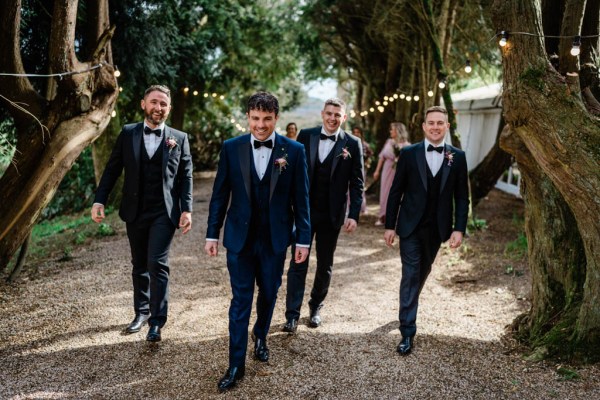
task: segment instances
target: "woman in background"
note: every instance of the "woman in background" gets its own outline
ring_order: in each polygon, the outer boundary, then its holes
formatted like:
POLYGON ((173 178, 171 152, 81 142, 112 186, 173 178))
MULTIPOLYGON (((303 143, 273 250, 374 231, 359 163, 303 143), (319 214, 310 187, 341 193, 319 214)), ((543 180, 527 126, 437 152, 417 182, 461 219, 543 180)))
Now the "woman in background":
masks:
POLYGON ((391 122, 389 132, 389 137, 386 141, 380 153, 377 166, 373 176, 375 181, 381 177, 380 196, 380 206, 379 217, 375 224, 377 226, 382 226, 385 222, 385 216, 387 204, 387 200, 394 176, 396 163, 401 149, 411 143, 408 140, 408 132, 404 124, 399 122, 391 122))

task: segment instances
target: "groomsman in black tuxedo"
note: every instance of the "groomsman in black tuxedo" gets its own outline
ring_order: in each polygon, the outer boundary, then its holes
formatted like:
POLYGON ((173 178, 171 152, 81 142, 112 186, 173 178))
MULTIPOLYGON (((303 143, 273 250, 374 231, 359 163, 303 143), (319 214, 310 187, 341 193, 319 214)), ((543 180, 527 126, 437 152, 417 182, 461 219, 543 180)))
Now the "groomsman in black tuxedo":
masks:
MULTIPOLYGON (((334 255, 341 227, 349 234, 356 229, 361 209, 363 190, 363 165, 362 144, 360 139, 342 130, 341 126, 346 119, 346 105, 341 99, 333 98, 326 101, 321 112, 323 126, 301 130, 297 138, 298 142, 304 145, 309 160, 308 169, 310 189, 311 244, 314 237, 317 256, 317 262, 315 278, 309 302, 310 313, 309 326, 315 328, 321 325, 320 310, 327 295, 331 279, 334 255), (348 196, 350 204, 347 208, 348 196)), ((296 331, 305 290, 305 284, 308 267, 308 258, 303 262, 291 261, 287 276, 286 321, 283 330, 292 334, 296 331)))
POLYGON ((219 391, 231 389, 244 375, 249 322, 255 284, 258 288, 256 307, 257 319, 251 332, 254 343, 254 356, 258 361, 266 362, 270 359, 267 338, 278 291, 281 284, 287 249, 292 241, 298 243, 293 254, 295 262, 301 263, 307 258, 310 239, 308 181, 305 152, 302 145, 276 133, 275 128, 278 118, 279 105, 276 97, 267 92, 258 92, 250 97, 247 107, 247 115, 250 133, 224 141, 222 147, 210 205, 205 250, 209 256, 216 256, 218 252, 218 238, 226 215, 223 239, 223 244, 227 251, 227 264, 233 296, 229 311, 229 368, 218 383, 219 391))
POLYGON ((121 173, 125 172, 122 198, 119 214, 126 226, 131 249, 133 267, 132 271, 135 319, 125 328, 127 333, 137 333, 147 321, 150 327, 146 340, 156 342, 161 340, 161 329, 167 321, 169 264, 168 259, 169 249, 176 228, 182 228, 185 235, 191 228, 192 194, 192 163, 187 134, 164 125, 171 108, 170 89, 161 85, 153 85, 145 91, 141 106, 145 117, 143 122, 125 125, 118 137, 97 189, 90 217, 96 222, 101 222, 105 218, 104 207, 109 195, 121 173))
POLYGON ((402 265, 402 274, 400 286, 400 305, 399 316, 402 339, 397 348, 398 353, 405 355, 409 354, 413 347, 413 339, 416 333, 416 320, 419 296, 442 242, 449 240, 450 248, 457 248, 461 245, 466 228, 469 202, 468 191, 468 178, 466 158, 463 151, 448 144, 444 144, 444 139, 449 128, 446 109, 437 106, 427 109, 423 126, 425 139, 421 142, 402 148, 387 203, 384 239, 388 246, 393 245, 396 234, 400 237, 400 253, 402 265))

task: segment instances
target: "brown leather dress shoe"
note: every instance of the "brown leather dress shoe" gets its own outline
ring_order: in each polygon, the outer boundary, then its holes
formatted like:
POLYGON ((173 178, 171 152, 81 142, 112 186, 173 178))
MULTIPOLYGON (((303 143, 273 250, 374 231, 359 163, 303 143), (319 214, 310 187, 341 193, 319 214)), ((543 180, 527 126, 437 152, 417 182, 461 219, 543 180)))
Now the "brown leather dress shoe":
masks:
POLYGON ((132 322, 126 327, 125 332, 128 333, 136 333, 140 331, 142 327, 148 320, 150 316, 150 315, 141 314, 136 316, 132 322))
POLYGON ((238 381, 242 379, 245 373, 245 366, 239 367, 229 367, 226 372, 224 376, 219 380, 218 385, 218 389, 222 392, 230 389, 234 387, 238 381))
POLYGON ((414 339, 413 335, 408 337, 402 337, 402 339, 399 344, 397 348, 397 352, 402 355, 404 356, 410 354, 414 345, 414 339))

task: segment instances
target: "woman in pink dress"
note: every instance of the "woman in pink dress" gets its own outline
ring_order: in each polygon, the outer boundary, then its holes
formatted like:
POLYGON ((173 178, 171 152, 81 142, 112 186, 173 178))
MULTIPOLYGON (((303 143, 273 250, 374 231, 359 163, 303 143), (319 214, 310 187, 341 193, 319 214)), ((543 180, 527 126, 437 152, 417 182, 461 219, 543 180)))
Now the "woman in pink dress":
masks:
POLYGON ((394 176, 398 156, 401 148, 410 144, 408 141, 408 132, 404 124, 397 122, 390 123, 389 136, 380 152, 377 166, 373 176, 375 181, 381 177, 380 190, 380 206, 379 217, 375 224, 376 226, 384 225, 388 197, 394 176))

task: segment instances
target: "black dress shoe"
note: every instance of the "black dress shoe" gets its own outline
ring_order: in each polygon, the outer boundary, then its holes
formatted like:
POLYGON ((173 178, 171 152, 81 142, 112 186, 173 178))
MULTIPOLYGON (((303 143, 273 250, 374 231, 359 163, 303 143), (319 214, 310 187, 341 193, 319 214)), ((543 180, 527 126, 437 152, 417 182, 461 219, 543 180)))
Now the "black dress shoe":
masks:
POLYGON ((286 332, 291 333, 295 333, 297 329, 298 324, 298 320, 293 318, 289 319, 283 326, 283 331, 286 332))
POLYGON ((316 328, 320 326, 322 322, 320 315, 320 313, 318 309, 314 310, 311 310, 310 314, 309 325, 310 327, 315 328, 316 328))
POLYGON ((264 362, 268 362, 269 358, 269 350, 266 343, 266 340, 258 339, 259 338, 255 339, 254 353, 254 357, 259 361, 264 362))
POLYGON ((229 367, 224 376, 219 380, 218 385, 218 389, 222 392, 230 389, 234 387, 238 381, 242 379, 245 373, 245 366, 239 367, 229 367))
POLYGON ((151 316, 143 314, 141 314, 136 316, 132 322, 126 327, 125 332, 128 333, 134 333, 139 332, 144 324, 149 318, 151 316))
POLYGON ((413 347, 413 336, 408 336, 410 337, 402 337, 402 339, 399 344, 397 348, 397 352, 402 355, 408 355, 411 351, 413 347))
POLYGON ((157 325, 152 325, 150 328, 146 338, 147 341, 152 342, 157 342, 161 341, 161 328, 157 325))

